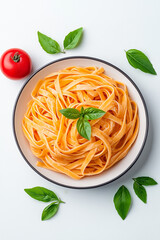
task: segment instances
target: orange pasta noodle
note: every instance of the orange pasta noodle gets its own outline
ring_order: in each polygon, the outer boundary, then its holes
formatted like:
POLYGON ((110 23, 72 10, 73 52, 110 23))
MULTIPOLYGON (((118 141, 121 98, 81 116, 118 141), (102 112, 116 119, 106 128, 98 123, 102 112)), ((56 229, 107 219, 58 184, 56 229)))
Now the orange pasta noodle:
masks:
POLYGON ((61 173, 65 174, 75 179, 80 179, 84 177, 99 174, 106 170, 125 157, 137 137, 139 128, 139 122, 137 104, 129 97, 126 85, 111 78, 104 74, 104 69, 95 67, 85 67, 85 68, 73 66, 51 74, 44 79, 39 81, 31 94, 32 98, 28 105, 28 109, 23 119, 22 127, 25 135, 29 142, 32 152, 39 159, 36 166, 43 167, 61 173), (104 110, 107 113, 102 117, 98 119, 90 121, 92 131, 91 136, 91 140, 87 140, 79 135, 76 128, 76 120, 66 119, 58 110, 68 108, 75 108, 80 110, 82 106, 85 108, 92 107, 104 110))

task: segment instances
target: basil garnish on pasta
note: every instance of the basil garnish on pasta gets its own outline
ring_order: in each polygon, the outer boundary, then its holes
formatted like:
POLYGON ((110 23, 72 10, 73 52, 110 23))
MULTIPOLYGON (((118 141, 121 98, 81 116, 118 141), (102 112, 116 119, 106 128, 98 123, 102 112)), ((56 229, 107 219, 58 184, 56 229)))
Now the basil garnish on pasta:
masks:
POLYGON ((78 109, 68 108, 59 110, 66 118, 71 119, 78 119, 77 124, 77 130, 80 135, 88 140, 90 140, 91 136, 91 128, 90 124, 88 120, 94 120, 99 118, 103 116, 106 112, 100 109, 95 108, 91 107, 85 109, 82 107, 81 106, 81 111, 76 110, 78 109))

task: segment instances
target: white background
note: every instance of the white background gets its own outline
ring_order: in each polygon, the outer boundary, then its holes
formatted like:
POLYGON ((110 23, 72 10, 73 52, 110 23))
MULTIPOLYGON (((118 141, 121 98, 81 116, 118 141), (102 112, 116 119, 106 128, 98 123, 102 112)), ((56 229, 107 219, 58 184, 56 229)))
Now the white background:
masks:
POLYGON ((51 61, 67 56, 83 55, 97 57, 112 63, 120 68, 130 76, 139 87, 146 101, 149 113, 150 123, 149 136, 144 151, 136 164, 129 172, 114 183, 96 189, 86 190, 77 190, 64 188, 51 183, 42 178, 29 167, 23 159, 18 150, 14 140, 12 126, 12 116, 14 104, 18 93, 26 80, 16 81, 9 80, 0 73, 0 240, 52 239, 57 240, 103 240, 107 239, 140 240, 160 239, 159 217, 160 213, 160 179, 160 109, 159 105, 160 99, 160 72, 159 68, 160 58, 160 0, 136 0, 132 1, 126 0, 103 0, 93 1, 82 0, 78 1, 74 0, 30 0, 26 1, 18 0, 0 0, 0 55, 8 48, 17 47, 26 50, 31 57, 33 64, 33 72, 51 61), (65 54, 50 55, 43 51, 37 40, 37 30, 62 43, 65 35, 69 32, 81 26, 84 27, 84 35, 81 45, 76 49, 69 51, 65 54), (42 211, 46 204, 32 199, 22 189, 35 186, 41 186, 46 187, 56 192, 67 204, 61 204, 59 212, 53 219, 44 222, 40 221, 42 211), (135 48, 143 51, 150 58, 157 72, 157 76, 144 73, 131 67, 127 62, 124 50, 135 48), (127 218, 123 221, 116 212, 113 203, 113 195, 123 183, 128 187, 132 196, 132 205, 127 218), (141 176, 152 176, 159 182, 159 186, 147 187, 148 202, 145 206, 135 195, 132 188, 132 177, 141 176))

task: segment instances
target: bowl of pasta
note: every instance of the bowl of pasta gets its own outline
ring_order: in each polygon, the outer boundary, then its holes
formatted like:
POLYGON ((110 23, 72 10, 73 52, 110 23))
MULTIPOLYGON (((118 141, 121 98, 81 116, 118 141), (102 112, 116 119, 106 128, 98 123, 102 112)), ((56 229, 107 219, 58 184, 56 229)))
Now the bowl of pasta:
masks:
POLYGON ((97 187, 112 182, 120 177, 124 174, 132 167, 139 157, 144 147, 146 141, 148 130, 148 115, 146 105, 143 96, 138 88, 128 75, 118 68, 108 62, 98 59, 90 57, 67 57, 50 63, 40 69, 30 77, 21 90, 17 98, 14 110, 13 119, 13 127, 15 139, 18 147, 23 157, 32 169, 47 180, 62 186, 79 189, 97 187), (69 115, 64 115, 67 110, 69 115))

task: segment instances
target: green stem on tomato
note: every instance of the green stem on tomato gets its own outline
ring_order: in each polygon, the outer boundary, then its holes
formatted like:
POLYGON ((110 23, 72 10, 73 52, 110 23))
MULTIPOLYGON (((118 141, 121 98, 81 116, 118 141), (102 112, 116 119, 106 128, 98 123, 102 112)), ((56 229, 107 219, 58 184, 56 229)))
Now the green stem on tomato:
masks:
POLYGON ((19 62, 20 60, 20 55, 22 54, 20 54, 17 52, 16 52, 13 57, 11 57, 14 62, 19 62))

